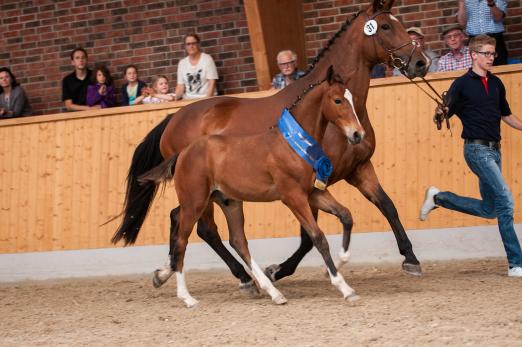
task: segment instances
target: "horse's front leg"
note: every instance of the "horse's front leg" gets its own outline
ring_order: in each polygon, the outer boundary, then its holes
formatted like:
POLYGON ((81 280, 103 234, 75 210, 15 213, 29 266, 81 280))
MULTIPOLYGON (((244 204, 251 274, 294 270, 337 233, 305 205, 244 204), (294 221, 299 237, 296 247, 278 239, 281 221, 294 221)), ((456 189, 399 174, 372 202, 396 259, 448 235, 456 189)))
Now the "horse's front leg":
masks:
POLYGON ((402 267, 403 271, 412 275, 420 276, 422 272, 420 264, 412 249, 412 245, 399 218, 395 205, 383 189, 379 182, 372 163, 368 161, 357 168, 353 175, 352 175, 345 180, 354 186, 370 201, 378 208, 388 221, 392 229, 397 242, 400 254, 405 257, 402 267))
MULTIPOLYGON (((315 219, 317 219, 317 210, 319 209, 327 213, 334 215, 338 217, 343 226, 343 237, 342 248, 339 253, 339 259, 336 265, 337 270, 349 260, 349 250, 348 252, 353 225, 353 219, 349 210, 338 202, 327 190, 321 190, 315 189, 312 193, 309 198, 310 205, 315 219)), ((283 278, 292 275, 300 262, 304 257, 312 248, 313 244, 305 229, 301 225, 301 242, 298 248, 293 255, 284 262, 280 264, 273 264, 266 268, 265 272, 273 282, 283 278)))
POLYGON ((295 190, 285 192, 285 196, 282 198, 282 202, 289 207, 300 223, 307 232, 315 247, 319 252, 323 258, 329 273, 331 282, 342 294, 344 298, 351 301, 359 298, 355 293, 355 292, 346 282, 341 274, 337 270, 331 256, 328 243, 326 237, 319 227, 312 213, 306 194, 298 189, 293 189, 295 190))

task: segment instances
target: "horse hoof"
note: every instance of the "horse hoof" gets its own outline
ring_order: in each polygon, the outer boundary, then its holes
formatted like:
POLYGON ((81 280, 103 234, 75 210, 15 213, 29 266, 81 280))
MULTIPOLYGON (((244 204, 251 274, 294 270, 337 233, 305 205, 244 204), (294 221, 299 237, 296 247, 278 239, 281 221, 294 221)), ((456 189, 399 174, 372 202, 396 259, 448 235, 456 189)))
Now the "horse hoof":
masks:
POLYGON ((254 280, 252 280, 246 283, 240 283, 239 285, 239 289, 242 294, 245 294, 251 297, 256 297, 260 296, 260 292, 254 280))
POLYGON ((187 308, 192 308, 196 307, 199 303, 196 299, 192 298, 190 299, 188 299, 184 300, 187 308))
POLYGON ((422 270, 420 264, 414 264, 403 262, 402 265, 402 270, 407 274, 414 276, 422 276, 422 270))
POLYGON ((353 293, 345 297, 344 299, 349 302, 353 302, 359 300, 360 298, 359 294, 358 296, 354 291, 353 293))
POLYGON ((276 282, 277 280, 275 277, 276 273, 281 269, 280 265, 276 264, 272 264, 266 268, 264 272, 267 277, 273 282, 276 282))
POLYGON ((278 305, 282 305, 287 303, 287 299, 281 294, 279 295, 273 299, 273 302, 278 305))
POLYGON ((152 280, 154 288, 160 288, 165 282, 166 281, 162 281, 159 275, 160 271, 159 269, 158 269, 154 271, 152 280))

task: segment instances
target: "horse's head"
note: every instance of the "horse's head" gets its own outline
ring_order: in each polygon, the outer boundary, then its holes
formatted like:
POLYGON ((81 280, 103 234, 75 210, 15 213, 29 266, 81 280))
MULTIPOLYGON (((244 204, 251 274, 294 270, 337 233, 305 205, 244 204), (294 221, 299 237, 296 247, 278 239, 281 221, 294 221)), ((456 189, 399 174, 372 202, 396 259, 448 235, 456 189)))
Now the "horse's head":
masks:
POLYGON ((364 37, 364 45, 367 58, 371 61, 377 62, 383 62, 398 68, 409 78, 420 77, 424 76, 427 72, 431 62, 428 56, 424 54, 418 43, 411 39, 403 26, 396 17, 392 16, 391 9, 395 0, 373 0, 372 5, 364 12, 357 17, 361 32, 364 37))
POLYGON ((332 67, 329 67, 327 77, 325 83, 326 92, 323 93, 322 106, 322 112, 325 117, 334 124, 347 136, 348 140, 351 144, 358 144, 363 140, 365 133, 364 129, 361 124, 355 110, 352 93, 346 88, 344 82, 339 75, 335 74, 332 67))

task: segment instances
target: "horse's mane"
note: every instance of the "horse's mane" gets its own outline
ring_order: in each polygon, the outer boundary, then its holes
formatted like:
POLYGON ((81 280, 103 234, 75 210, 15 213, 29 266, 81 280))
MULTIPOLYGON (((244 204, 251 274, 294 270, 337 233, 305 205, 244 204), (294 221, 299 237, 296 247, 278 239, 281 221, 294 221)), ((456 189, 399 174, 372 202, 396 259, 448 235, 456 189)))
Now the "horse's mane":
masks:
POLYGON ((325 47, 324 46, 316 56, 311 64, 305 72, 304 76, 303 77, 307 75, 313 70, 315 66, 334 43, 337 39, 341 36, 358 16, 361 12, 362 11, 359 12, 354 14, 352 18, 348 19, 343 23, 341 27, 328 41, 325 47))
POLYGON ((288 107, 289 112, 293 108, 303 99, 305 95, 317 86, 324 82, 327 79, 322 79, 324 80, 319 81, 309 85, 309 86, 305 88, 301 94, 296 97, 296 99, 290 107, 288 107))

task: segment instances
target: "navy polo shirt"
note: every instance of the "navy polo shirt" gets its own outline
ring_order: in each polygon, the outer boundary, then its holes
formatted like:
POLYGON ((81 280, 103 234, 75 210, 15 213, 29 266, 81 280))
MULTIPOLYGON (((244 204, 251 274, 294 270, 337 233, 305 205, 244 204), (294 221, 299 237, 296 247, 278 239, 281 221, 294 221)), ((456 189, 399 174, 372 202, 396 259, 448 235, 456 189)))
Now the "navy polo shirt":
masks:
POLYGON ((456 79, 452 84, 448 92, 449 100, 449 116, 456 114, 460 119, 463 125, 463 129, 461 137, 465 139, 480 139, 490 141, 500 141, 500 125, 501 117, 511 115, 511 111, 507 101, 505 88, 501 80, 497 77, 489 72, 487 74, 487 88, 479 75, 469 69, 464 75, 456 79))

